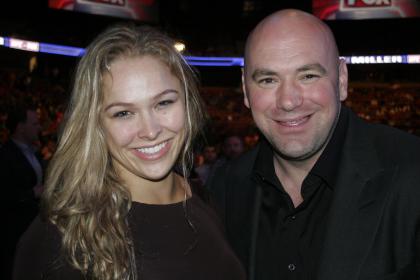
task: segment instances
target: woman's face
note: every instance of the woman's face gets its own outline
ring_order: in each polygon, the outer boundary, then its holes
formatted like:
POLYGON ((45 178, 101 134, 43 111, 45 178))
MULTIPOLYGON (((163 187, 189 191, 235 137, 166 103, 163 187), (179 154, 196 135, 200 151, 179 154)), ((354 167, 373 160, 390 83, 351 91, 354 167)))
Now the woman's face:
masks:
POLYGON ((138 184, 141 180, 158 181, 163 180, 169 174, 178 158, 184 139, 185 110, 184 101, 185 97, 179 79, 173 75, 168 67, 162 62, 152 56, 145 56, 121 58, 110 64, 110 73, 104 74, 104 94, 103 109, 101 117, 107 143, 115 167, 119 175, 129 187, 138 184))

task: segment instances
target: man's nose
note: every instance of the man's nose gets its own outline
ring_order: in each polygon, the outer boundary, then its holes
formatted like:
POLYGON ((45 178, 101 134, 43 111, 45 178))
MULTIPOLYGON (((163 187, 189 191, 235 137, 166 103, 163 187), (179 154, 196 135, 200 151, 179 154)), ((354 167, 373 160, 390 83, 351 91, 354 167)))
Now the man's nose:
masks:
POLYGON ((292 111, 296 108, 302 105, 303 101, 303 95, 302 91, 298 85, 293 81, 284 81, 278 88, 276 92, 276 107, 285 111, 292 111))

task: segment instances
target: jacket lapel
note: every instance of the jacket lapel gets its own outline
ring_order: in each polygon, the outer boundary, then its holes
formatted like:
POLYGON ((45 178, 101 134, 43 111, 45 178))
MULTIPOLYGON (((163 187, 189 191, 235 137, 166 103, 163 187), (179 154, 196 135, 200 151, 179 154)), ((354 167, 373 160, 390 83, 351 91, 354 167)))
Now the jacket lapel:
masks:
POLYGON ((330 212, 318 276, 318 280, 353 280, 358 279, 365 259, 373 242, 378 229, 391 184, 389 183, 396 168, 386 170, 381 164, 377 157, 375 147, 370 144, 368 132, 364 130, 363 124, 357 123, 352 116, 350 123, 346 142, 343 148, 343 155, 341 164, 330 212))

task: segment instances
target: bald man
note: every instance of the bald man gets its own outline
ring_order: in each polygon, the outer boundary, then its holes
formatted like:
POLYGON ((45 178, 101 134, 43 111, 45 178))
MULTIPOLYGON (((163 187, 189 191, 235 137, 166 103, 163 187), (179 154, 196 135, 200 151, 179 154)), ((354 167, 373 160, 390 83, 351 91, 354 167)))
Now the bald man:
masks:
POLYGON ((228 238, 243 263, 248 269, 249 279, 267 280, 306 279, 332 280, 381 279, 420 279, 416 270, 419 254, 420 202, 420 139, 392 128, 365 123, 341 103, 347 96, 348 73, 345 61, 340 59, 332 32, 324 23, 311 15, 297 10, 282 10, 269 16, 259 23, 249 36, 245 50, 245 66, 243 74, 244 103, 250 110, 256 124, 264 136, 256 148, 220 170, 209 189, 215 189, 225 219, 228 238))

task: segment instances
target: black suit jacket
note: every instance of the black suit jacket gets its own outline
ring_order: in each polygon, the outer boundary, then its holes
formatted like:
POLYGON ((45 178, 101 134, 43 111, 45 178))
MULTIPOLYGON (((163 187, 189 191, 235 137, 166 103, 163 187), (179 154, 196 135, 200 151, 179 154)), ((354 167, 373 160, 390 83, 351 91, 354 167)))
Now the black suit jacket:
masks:
POLYGON ((10 279, 11 275, 12 262, 16 245, 19 238, 29 225, 38 213, 38 202, 34 195, 33 188, 37 182, 36 174, 28 160, 18 146, 10 139, 4 146, 0 148, 0 184, 1 188, 0 203, 0 207, 3 217, 3 222, 5 226, 2 230, 3 236, 3 241, 1 246, 0 279, 10 279))
POLYGON ((0 181, 2 185, 2 191, 1 202, 3 206, 8 205, 10 208, 20 202, 29 202, 35 200, 33 189, 37 182, 36 174, 32 166, 18 146, 10 139, 0 150, 0 181))
MULTIPOLYGON (((334 188, 333 199, 327 225, 327 232, 321 256, 317 280, 393 279, 420 279, 416 274, 416 263, 420 257, 420 139, 413 136, 385 126, 368 124, 350 112, 349 123, 337 176, 337 184, 334 188)), ((210 181, 211 187, 214 191, 226 224, 228 238, 237 254, 247 267, 250 279, 258 279, 254 269, 254 261, 258 227, 259 210, 261 199, 261 189, 251 176, 255 159, 258 152, 258 147, 220 170, 217 176, 210 181)), ((265 260, 271 262, 276 260, 265 260)))

